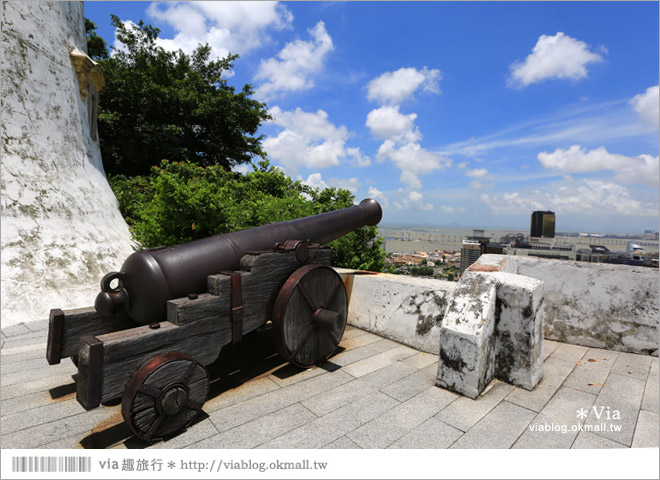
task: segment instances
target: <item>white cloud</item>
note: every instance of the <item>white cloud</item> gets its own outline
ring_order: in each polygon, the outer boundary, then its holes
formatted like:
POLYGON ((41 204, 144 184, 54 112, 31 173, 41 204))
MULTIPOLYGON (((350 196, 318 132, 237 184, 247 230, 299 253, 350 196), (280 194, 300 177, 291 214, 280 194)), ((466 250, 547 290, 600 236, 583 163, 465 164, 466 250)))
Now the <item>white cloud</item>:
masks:
POLYGON ((554 210, 558 216, 572 214, 578 215, 609 216, 615 215, 638 216, 658 216, 658 206, 648 203, 643 203, 633 197, 633 193, 626 187, 615 183, 589 179, 585 179, 578 182, 551 185, 538 189, 534 189, 523 192, 513 192, 496 195, 481 194, 480 199, 496 214, 509 214, 528 215, 531 210, 554 210))
POLYGON ((413 209, 425 211, 430 211, 434 209, 434 207, 432 204, 423 202, 423 194, 417 191, 409 191, 407 195, 403 195, 404 192, 400 188, 399 193, 399 200, 394 203, 394 207, 401 210, 413 209))
POLYGON ((660 176, 659 167, 659 159, 650 155, 642 155, 634 157, 610 153, 602 146, 588 151, 576 144, 567 149, 556 149, 553 153, 542 152, 537 155, 538 160, 544 167, 566 172, 581 173, 594 172, 604 170, 610 170, 616 173, 615 179, 623 183, 641 183, 653 186, 658 185, 660 176))
POLYGON ((305 181, 299 175, 298 180, 302 181, 302 183, 307 185, 313 188, 316 188, 321 190, 326 189, 328 185, 322 178, 322 173, 311 173, 305 181))
POLYGON ((298 39, 289 43, 278 53, 277 58, 262 60, 258 71, 254 79, 265 81, 255 90, 255 96, 264 99, 274 98, 286 92, 307 90, 315 85, 311 77, 323 68, 325 59, 328 53, 334 49, 333 42, 326 30, 324 22, 320 21, 313 28, 307 31, 311 37, 311 41, 305 41, 298 39))
POLYGON ((470 182, 469 186, 474 189, 476 190, 480 190, 484 188, 484 184, 480 181, 479 180, 475 180, 471 182, 470 182))
POLYGON ((463 169, 467 167, 468 163, 469 162, 461 162, 456 165, 456 167, 459 169, 463 169))
POLYGON ((425 66, 421 71, 414 68, 404 68, 391 72, 387 72, 369 82, 367 86, 367 96, 369 100, 377 101, 383 104, 399 104, 412 98, 417 90, 421 87, 423 91, 436 94, 440 93, 439 82, 442 78, 440 70, 434 69, 429 69, 425 66))
POLYGON ((182 49, 185 53, 190 53, 200 44, 208 43, 213 49, 212 58, 224 57, 229 53, 244 54, 262 45, 269 40, 268 31, 289 28, 293 20, 293 16, 287 8, 277 2, 250 2, 224 1, 210 2, 201 1, 197 2, 152 2, 146 11, 152 18, 165 22, 171 26, 176 33, 172 39, 159 38, 158 43, 164 48, 170 50, 182 49))
POLYGON ((347 148, 346 152, 348 157, 349 157, 349 161, 353 167, 359 168, 364 167, 371 165, 371 158, 368 156, 362 155, 360 149, 356 147, 357 148, 347 148))
POLYGON ((389 206, 389 200, 385 194, 376 188, 372 186, 369 186, 368 193, 369 197, 375 200, 376 200, 385 208, 389 206))
MULTIPOLYGON (((509 86, 519 86, 524 87, 531 84, 554 78, 565 79, 579 79, 587 76, 586 66, 591 63, 595 63, 603 60, 600 55, 590 50, 589 44, 566 35, 562 31, 553 36, 545 35, 540 36, 530 55, 528 55, 524 62, 516 62, 510 66, 511 74, 509 81, 509 86)), ((605 48, 601 49, 606 52, 605 48)))
POLYGON ((483 178, 487 176, 488 174, 488 170, 484 168, 478 168, 480 169, 475 169, 467 171, 466 175, 473 178, 483 178))
POLYGON ((417 115, 414 113, 407 115, 400 113, 398 106, 384 106, 369 112, 365 125, 371 130, 372 134, 379 138, 390 139, 401 141, 413 142, 421 139, 421 135, 414 124, 417 115))
POLYGON ((418 202, 422 200, 423 199, 423 195, 420 193, 416 191, 413 191, 409 192, 409 199, 413 202, 418 202))
POLYGON ((370 162, 369 157, 362 156, 359 148, 346 148, 346 142, 349 136, 348 130, 343 126, 336 126, 328 120, 328 115, 325 111, 307 112, 298 108, 293 111, 285 111, 275 105, 269 112, 274 119, 269 122, 285 129, 276 136, 266 138, 263 142, 263 146, 269 157, 279 162, 286 173, 292 176, 297 176, 299 167, 320 168, 325 168, 339 165, 345 159, 352 163, 363 166, 370 162))
POLYGON ((418 176, 427 174, 435 170, 451 166, 452 160, 437 153, 428 151, 423 148, 417 143, 408 143, 398 146, 393 142, 388 140, 381 145, 378 151, 378 156, 382 159, 388 158, 397 167, 402 171, 400 180, 411 188, 417 190, 421 189, 421 181, 418 176))
POLYGON ((446 213, 451 214, 455 213, 455 208, 452 206, 442 206, 440 207, 443 213, 446 213))
POLYGON ((338 178, 334 177, 327 180, 330 186, 338 188, 342 188, 348 190, 353 194, 357 194, 358 190, 362 183, 357 177, 345 178, 338 178))
POLYGON ((651 125, 657 126, 660 122, 660 104, 659 95, 660 87, 657 85, 648 88, 644 93, 636 95, 630 102, 634 110, 647 122, 651 125))

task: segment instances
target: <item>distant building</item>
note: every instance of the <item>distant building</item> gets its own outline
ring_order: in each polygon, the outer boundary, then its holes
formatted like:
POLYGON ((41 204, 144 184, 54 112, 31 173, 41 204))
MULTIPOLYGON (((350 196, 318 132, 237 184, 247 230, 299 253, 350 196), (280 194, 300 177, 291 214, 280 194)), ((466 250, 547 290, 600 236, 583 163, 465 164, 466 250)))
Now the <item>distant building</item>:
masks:
POLYGON ((497 243, 491 243, 490 238, 485 236, 485 231, 480 229, 473 229, 473 237, 469 237, 462 242, 460 272, 462 273, 483 254, 489 253, 492 254, 504 254, 504 245, 497 243))
POLYGON ((551 238, 555 238, 555 213, 551 211, 533 211, 531 218, 530 237, 541 238, 539 237, 551 238))
POLYGON ((465 240, 462 242, 461 257, 460 270, 461 274, 481 256, 482 252, 482 245, 480 242, 471 240, 465 240))

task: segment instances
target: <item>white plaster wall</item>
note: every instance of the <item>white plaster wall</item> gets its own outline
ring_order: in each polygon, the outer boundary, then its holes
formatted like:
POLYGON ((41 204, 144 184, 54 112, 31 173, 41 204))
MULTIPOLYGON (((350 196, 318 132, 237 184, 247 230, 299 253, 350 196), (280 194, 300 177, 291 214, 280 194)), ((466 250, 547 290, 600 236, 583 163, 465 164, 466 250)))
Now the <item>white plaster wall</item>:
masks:
POLYGON ((389 274, 365 272, 338 268, 337 270, 345 281, 349 298, 348 323, 355 326, 426 352, 437 354, 438 350, 441 320, 444 316, 448 302, 458 283, 431 279, 389 274))
POLYGON ((489 266, 503 271, 536 278, 544 282, 543 306, 545 338, 580 345, 645 354, 658 354, 659 332, 658 328, 660 307, 659 295, 660 287, 660 276, 657 269, 622 265, 546 259, 530 257, 494 255, 483 255, 473 266, 486 272, 489 266))
POLYGON ((101 278, 106 272, 118 269, 132 250, 129 230, 119 211, 117 202, 106 180, 98 144, 91 139, 87 105, 80 97, 77 78, 69 56, 74 47, 86 52, 83 2, 3 2, 0 71, 2 80, 1 105, 2 124, 1 197, 1 277, 2 327, 47 318, 50 308, 68 308, 92 306, 101 278))

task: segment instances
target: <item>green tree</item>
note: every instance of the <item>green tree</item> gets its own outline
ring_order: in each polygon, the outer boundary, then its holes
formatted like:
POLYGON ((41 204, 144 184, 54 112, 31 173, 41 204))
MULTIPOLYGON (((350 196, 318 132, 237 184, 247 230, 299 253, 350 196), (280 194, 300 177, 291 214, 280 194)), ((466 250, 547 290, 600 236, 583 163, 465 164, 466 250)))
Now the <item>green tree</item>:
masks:
POLYGON ((265 157, 257 131, 262 121, 269 119, 266 105, 251 98, 254 89, 246 84, 239 93, 223 79, 223 73, 232 68, 237 55, 230 55, 220 60, 210 60, 211 48, 207 45, 200 45, 190 56, 180 50, 175 52, 167 51, 157 44, 159 29, 140 21, 135 28, 125 24, 116 16, 112 14, 112 23, 116 28, 116 35, 123 47, 114 51, 112 56, 104 56, 97 43, 92 21, 88 25, 88 42, 105 72, 107 86, 100 95, 98 125, 102 155, 106 172, 128 175, 148 175, 152 166, 158 166, 163 158, 178 162, 189 161, 203 166, 220 165, 227 168, 248 162, 255 157, 265 157))
MULTIPOLYGON (((202 167, 189 162, 173 162, 165 160, 147 176, 109 175, 109 180, 119 202, 120 208, 134 236, 144 247, 167 246, 206 237, 215 234, 244 229, 276 221, 284 221, 352 206, 355 198, 347 190, 331 188, 317 190, 291 179, 265 161, 260 161, 253 172, 243 175, 228 171, 219 166, 202 167)), ((376 227, 367 226, 350 233, 330 243, 333 266, 379 271, 385 267, 385 254, 376 227)))
POLYGON ((88 55, 95 60, 106 60, 109 56, 109 52, 105 40, 96 34, 97 25, 86 17, 85 19, 85 30, 86 34, 88 55))

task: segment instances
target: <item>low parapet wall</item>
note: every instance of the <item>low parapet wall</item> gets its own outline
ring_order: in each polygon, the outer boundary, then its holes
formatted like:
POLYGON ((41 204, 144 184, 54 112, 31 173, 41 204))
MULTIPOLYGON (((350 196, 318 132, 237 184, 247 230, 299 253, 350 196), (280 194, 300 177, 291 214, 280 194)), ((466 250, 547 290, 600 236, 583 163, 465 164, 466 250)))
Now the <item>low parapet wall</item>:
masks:
MULTIPOLYGON (((659 301, 660 277, 656 269, 629 266, 499 255, 484 255, 469 269, 475 273, 499 271, 527 276, 544 281, 544 292, 540 310, 544 320, 544 338, 574 344, 642 354, 658 355, 659 335, 659 301)), ((348 322, 353 325, 430 353, 438 354, 440 325, 457 283, 439 280, 338 269, 348 287, 350 297, 348 322)))
POLYGON ((545 287, 542 307, 544 314, 544 338, 574 344, 642 354, 658 355, 659 337, 660 277, 657 269, 624 265, 546 259, 530 257, 495 255, 483 255, 469 268, 473 271, 497 269, 542 280, 545 287))
POLYGON ((348 323, 355 326, 429 353, 438 354, 440 324, 444 316, 448 302, 457 284, 453 282, 399 275, 365 272, 347 269, 337 269, 344 280, 349 297, 348 323))

